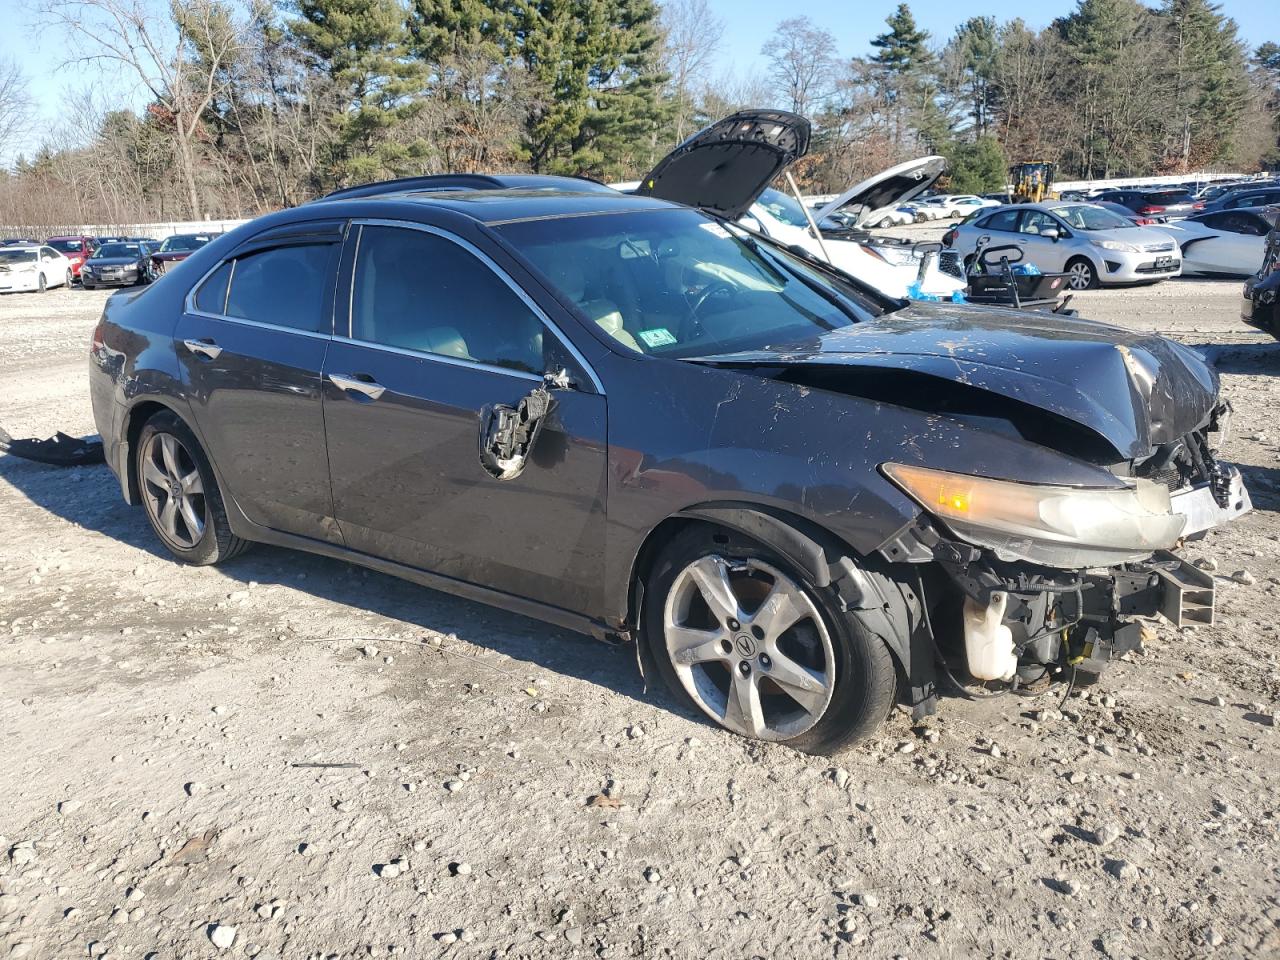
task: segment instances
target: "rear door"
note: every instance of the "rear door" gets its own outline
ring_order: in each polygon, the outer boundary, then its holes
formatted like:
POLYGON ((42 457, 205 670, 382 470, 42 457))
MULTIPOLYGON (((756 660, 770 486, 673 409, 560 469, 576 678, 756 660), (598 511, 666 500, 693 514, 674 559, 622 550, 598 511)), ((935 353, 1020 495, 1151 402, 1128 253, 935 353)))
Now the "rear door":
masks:
POLYGON ((333 292, 345 223, 331 220, 290 224, 250 239, 208 274, 190 295, 176 333, 176 347, 201 440, 219 472, 224 495, 232 497, 250 520, 266 527, 331 542, 342 542, 332 515, 321 398, 321 370, 332 336, 333 292))
POLYGON ((369 554, 577 612, 590 611, 598 605, 602 582, 606 476, 606 405, 603 390, 581 357, 526 292, 483 251, 447 231, 418 224, 368 222, 354 227, 348 244, 350 313, 325 365, 324 403, 335 513, 348 546, 369 554), (512 407, 543 386, 543 372, 567 370, 573 386, 551 389, 553 403, 522 472, 509 479, 496 479, 480 461, 481 428, 497 404, 512 407))

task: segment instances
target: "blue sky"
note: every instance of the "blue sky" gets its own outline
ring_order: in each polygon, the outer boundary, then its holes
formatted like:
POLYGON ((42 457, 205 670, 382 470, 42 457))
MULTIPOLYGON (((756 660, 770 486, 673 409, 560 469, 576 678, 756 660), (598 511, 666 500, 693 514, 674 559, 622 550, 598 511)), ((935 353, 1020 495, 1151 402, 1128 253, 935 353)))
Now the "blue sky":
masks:
MULTIPOLYGON (((50 31, 13 28, 15 22, 39 23, 35 0, 0 0, 0 57, 17 61, 29 78, 41 123, 24 147, 28 152, 38 145, 61 114, 73 109, 81 94, 92 85, 112 94, 104 101, 138 107, 144 100, 134 84, 122 77, 105 77, 92 65, 66 63, 76 54, 67 46, 67 38, 50 31)), ((834 34, 841 54, 851 56, 867 52, 871 38, 884 30, 884 18, 897 6, 897 0, 805 0, 781 5, 773 0, 708 0, 719 16, 727 22, 719 59, 721 68, 742 72, 761 69, 759 51, 778 21, 784 17, 804 15, 834 34)), ((1032 27, 1039 28, 1074 8, 1076 0, 1045 0, 1031 5, 1023 0, 984 0, 970 5, 949 0, 914 0, 910 5, 918 21, 939 42, 946 39, 961 21, 975 15, 991 15, 1002 21, 1020 16, 1032 27)), ((1251 48, 1267 40, 1280 42, 1280 23, 1275 16, 1276 0, 1222 0, 1223 11, 1238 22, 1241 36, 1251 48)))

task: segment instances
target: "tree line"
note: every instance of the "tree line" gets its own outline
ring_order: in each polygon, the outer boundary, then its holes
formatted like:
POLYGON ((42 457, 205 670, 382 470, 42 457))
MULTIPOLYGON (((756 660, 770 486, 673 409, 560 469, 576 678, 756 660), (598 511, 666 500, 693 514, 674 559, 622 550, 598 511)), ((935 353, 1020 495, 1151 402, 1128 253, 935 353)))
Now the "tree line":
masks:
MULTIPOLYGON (((796 172, 813 192, 833 191, 902 159, 930 152, 948 156, 955 190, 1000 189, 1010 160, 1054 160, 1064 179, 1280 166, 1280 46, 1246 43, 1219 7, 1205 0, 1164 0, 1155 8, 1133 0, 1080 0, 1071 12, 1038 31, 1019 20, 967 19, 949 38, 934 38, 917 25, 907 3, 899 5, 864 54, 842 55, 833 34, 805 17, 783 19, 761 47, 765 71, 744 75, 715 72, 725 26, 704 0, 430 0, 40 0, 43 15, 67 40, 69 62, 91 61, 119 80, 82 93, 39 149, 0 174, 0 221, 11 223, 120 223, 253 215, 313 198, 337 186, 422 173, 525 170, 612 179, 633 179, 699 126, 741 107, 774 106, 798 111, 815 121, 814 148, 796 172), (116 105, 118 84, 145 88, 148 104, 138 113, 116 105)), ((22 76, 0 62, 0 151, 30 128, 31 112, 22 76)))

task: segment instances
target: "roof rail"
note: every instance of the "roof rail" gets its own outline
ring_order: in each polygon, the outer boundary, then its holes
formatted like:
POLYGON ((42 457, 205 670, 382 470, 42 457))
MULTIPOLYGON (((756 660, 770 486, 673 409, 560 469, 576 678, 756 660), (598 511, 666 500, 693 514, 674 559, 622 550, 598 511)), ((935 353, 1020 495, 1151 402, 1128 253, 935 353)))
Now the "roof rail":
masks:
POLYGON ((438 175, 415 176, 375 182, 335 190, 318 199, 322 200, 347 199, 418 190, 481 189, 500 189, 504 184, 495 177, 481 174, 443 174, 438 175))

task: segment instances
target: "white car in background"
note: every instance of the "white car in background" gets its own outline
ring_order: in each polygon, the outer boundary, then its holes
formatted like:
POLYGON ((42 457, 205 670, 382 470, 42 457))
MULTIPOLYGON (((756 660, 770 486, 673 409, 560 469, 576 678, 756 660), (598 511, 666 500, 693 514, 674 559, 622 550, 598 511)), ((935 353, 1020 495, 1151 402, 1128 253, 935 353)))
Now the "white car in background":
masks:
POLYGON ((993 208, 1002 205, 997 201, 973 195, 940 195, 927 198, 920 203, 926 208, 941 211, 940 218, 964 218, 975 211, 989 207, 993 208))
POLYGON ((49 288, 59 286, 71 287, 74 278, 71 261, 61 253, 50 246, 33 244, 14 244, 0 246, 0 293, 15 292, 43 292, 49 288))
POLYGON ((1270 225, 1259 213, 1249 209, 1231 209, 1197 215, 1172 224, 1163 224, 1153 228, 1169 233, 1182 251, 1182 275, 1246 278, 1256 273, 1261 266, 1270 225))
MULTIPOLYGON (((795 198, 771 187, 763 190, 736 222, 784 244, 799 247, 811 255, 825 261, 887 295, 900 298, 922 295, 947 299, 967 288, 964 280, 940 270, 937 256, 932 258, 921 284, 919 276, 923 258, 911 244, 875 243, 858 233, 931 185, 945 170, 946 160, 933 155, 897 165, 853 186, 810 215, 821 228, 821 240, 813 236, 805 209, 795 198)), ((737 195, 738 170, 723 162, 716 175, 726 184, 725 189, 737 195)), ((750 197, 759 188, 752 169, 745 166, 741 175, 741 192, 750 197)), ((640 182, 613 184, 614 188, 627 193, 635 192, 640 182)))

